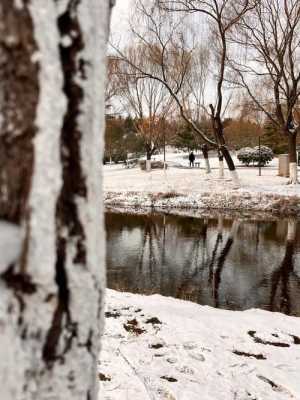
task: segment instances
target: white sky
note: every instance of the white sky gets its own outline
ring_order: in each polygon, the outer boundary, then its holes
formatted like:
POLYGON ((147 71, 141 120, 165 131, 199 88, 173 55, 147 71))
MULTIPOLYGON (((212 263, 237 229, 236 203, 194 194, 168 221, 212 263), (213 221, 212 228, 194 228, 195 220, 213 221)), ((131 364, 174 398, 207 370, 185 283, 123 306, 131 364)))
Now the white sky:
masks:
MULTIPOLYGON (((133 4, 134 0, 116 0, 116 4, 113 10, 111 24, 110 38, 110 42, 118 47, 122 47, 122 45, 126 45, 130 39, 129 24, 129 18, 131 13, 133 9, 133 4)), ((194 19, 194 21, 198 26, 197 30, 200 35, 205 35, 205 26, 201 20, 198 15, 194 19)), ((209 82, 207 93, 207 102, 214 102, 215 88, 209 82)))
POLYGON ((127 31, 128 27, 128 18, 131 10, 131 4, 132 0, 117 0, 114 9, 113 9, 111 25, 111 32, 112 36, 120 36, 122 32, 123 32, 127 31))

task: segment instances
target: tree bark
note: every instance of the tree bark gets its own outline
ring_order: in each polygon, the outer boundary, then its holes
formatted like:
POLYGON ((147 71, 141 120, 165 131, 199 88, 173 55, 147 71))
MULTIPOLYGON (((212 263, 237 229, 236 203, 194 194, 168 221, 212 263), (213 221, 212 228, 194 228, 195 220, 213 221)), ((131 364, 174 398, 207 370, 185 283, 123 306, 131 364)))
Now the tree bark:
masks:
MULTIPOLYGON (((93 400, 97 398, 97 363, 101 333, 105 282, 103 216, 101 202, 101 170, 103 149, 104 111, 105 55, 109 24, 109 1, 87 0, 66 1, 22 0, 16 1, 2 0, 0 8, 0 216, 18 226, 20 242, 13 258, 7 258, 5 254, 0 255, 0 374, 1 396, 4 400, 84 399, 93 400)), ((9 232, 1 223, 0 229, 9 232)))

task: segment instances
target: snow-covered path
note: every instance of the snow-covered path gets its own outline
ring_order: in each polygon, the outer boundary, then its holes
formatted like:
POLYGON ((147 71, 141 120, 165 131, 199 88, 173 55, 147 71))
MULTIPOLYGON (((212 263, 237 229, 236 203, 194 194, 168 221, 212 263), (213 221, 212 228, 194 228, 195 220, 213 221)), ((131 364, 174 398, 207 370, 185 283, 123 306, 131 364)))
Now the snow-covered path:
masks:
MULTIPOLYGON (((211 159, 212 170, 212 174, 206 174, 202 160, 202 168, 170 168, 165 172, 161 170, 154 170, 149 173, 142 171, 137 167, 132 169, 127 169, 120 165, 104 166, 104 187, 105 191, 116 191, 157 192, 174 191, 178 193, 196 195, 204 192, 217 191, 229 191, 233 189, 233 185, 230 179, 229 172, 225 168, 225 180, 218 179, 218 170, 217 165, 218 161, 215 157, 211 159)), ((242 184, 242 188, 238 192, 267 193, 287 195, 300 195, 300 185, 287 185, 288 179, 277 176, 278 171, 277 158, 270 165, 262 169, 262 176, 258 176, 258 167, 238 167, 238 171, 242 184)))
POLYGON ((244 312, 236 312, 220 310, 157 295, 147 297, 107 290, 106 325, 99 369, 99 377, 102 389, 101 399, 110 400, 244 400, 271 400, 300 399, 300 319, 279 314, 258 310, 251 310, 244 312))

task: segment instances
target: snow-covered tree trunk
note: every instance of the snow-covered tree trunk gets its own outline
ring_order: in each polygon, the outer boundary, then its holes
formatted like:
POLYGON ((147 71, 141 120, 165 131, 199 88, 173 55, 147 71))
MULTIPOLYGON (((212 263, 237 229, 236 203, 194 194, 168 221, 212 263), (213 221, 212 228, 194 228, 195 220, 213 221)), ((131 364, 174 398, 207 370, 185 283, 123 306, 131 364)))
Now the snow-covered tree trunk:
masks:
POLYGON ((202 151, 205 162, 206 172, 207 174, 211 173, 211 169, 209 159, 208 150, 207 145, 203 145, 202 147, 202 151))
POLYGON ((151 159, 146 159, 146 171, 149 172, 151 171, 151 159))
POLYGON ((146 153, 146 171, 149 172, 151 171, 151 158, 152 154, 150 150, 147 150, 146 153))
POLYGON ((224 179, 224 159, 223 155, 219 153, 218 155, 219 163, 219 179, 224 179))
MULTIPOLYGON (((105 54, 108 34, 110 7, 109 0, 1 0, 0 7, 0 217, 19 226, 19 244, 10 255, 0 253, 0 376, 1 400, 83 399, 94 400, 97 396, 97 360, 102 326, 103 296, 105 284, 103 219, 101 203, 101 173, 104 121, 105 54)), ((2 237, 12 233, 7 224, 1 224, 2 237)))

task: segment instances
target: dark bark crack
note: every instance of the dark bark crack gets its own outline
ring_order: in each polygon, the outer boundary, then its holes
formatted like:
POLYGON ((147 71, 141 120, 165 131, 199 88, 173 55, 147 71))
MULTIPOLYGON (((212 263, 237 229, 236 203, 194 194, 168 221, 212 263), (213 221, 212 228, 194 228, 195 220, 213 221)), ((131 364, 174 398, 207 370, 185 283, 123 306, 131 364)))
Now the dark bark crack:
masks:
MULTIPOLYGON (((0 277, 3 282, 5 282, 6 286, 12 291, 14 296, 17 300, 19 304, 19 309, 18 324, 20 327, 23 323, 23 316, 26 305, 25 304, 25 295, 30 296, 36 293, 37 289, 36 285, 32 281, 31 276, 25 273, 14 273, 15 266, 11 265, 0 277)), ((8 312, 12 312, 12 309, 9 309, 8 312)))
MULTIPOLYGON (((62 363, 66 354, 71 350, 74 339, 78 339, 78 330, 77 323, 72 321, 70 310, 70 294, 68 282, 68 274, 66 262, 68 251, 67 247, 70 242, 75 243, 76 253, 73 260, 74 264, 86 265, 86 240, 84 228, 81 222, 78 208, 77 199, 82 198, 84 202, 87 197, 86 179, 82 170, 80 149, 82 137, 82 133, 78 125, 78 118, 81 112, 81 107, 84 97, 83 88, 77 83, 76 79, 86 79, 86 69, 88 65, 80 54, 84 48, 84 42, 79 22, 77 18, 77 9, 81 0, 70 0, 65 12, 58 19, 58 28, 61 38, 69 38, 70 45, 61 44, 59 48, 64 80, 63 90, 67 99, 67 109, 64 119, 61 135, 61 155, 63 183, 57 203, 56 213, 57 239, 56 281, 58 289, 58 304, 53 316, 52 323, 47 335, 43 351, 43 358, 46 364, 51 368, 55 360, 60 359, 62 363), (57 350, 62 340, 60 352, 57 350)), ((89 339, 86 346, 90 347, 89 339)))
POLYGON ((87 198, 87 193, 86 180, 82 170, 81 161, 80 146, 82 138, 82 133, 78 125, 78 118, 81 112, 80 108, 83 101, 84 95, 82 87, 76 82, 76 78, 86 79, 86 62, 79 56, 84 47, 84 43, 80 26, 76 16, 80 0, 74 0, 69 2, 68 9, 58 18, 58 27, 61 37, 68 37, 71 41, 70 46, 66 46, 60 45, 60 56, 63 70, 64 80, 64 84, 63 89, 67 99, 67 109, 62 129, 61 142, 61 158, 63 169, 63 184, 57 206, 57 219, 58 231, 66 227, 69 237, 76 240, 77 252, 74 259, 74 263, 84 265, 86 261, 85 234, 78 211, 78 206, 76 202, 76 197, 87 198))

